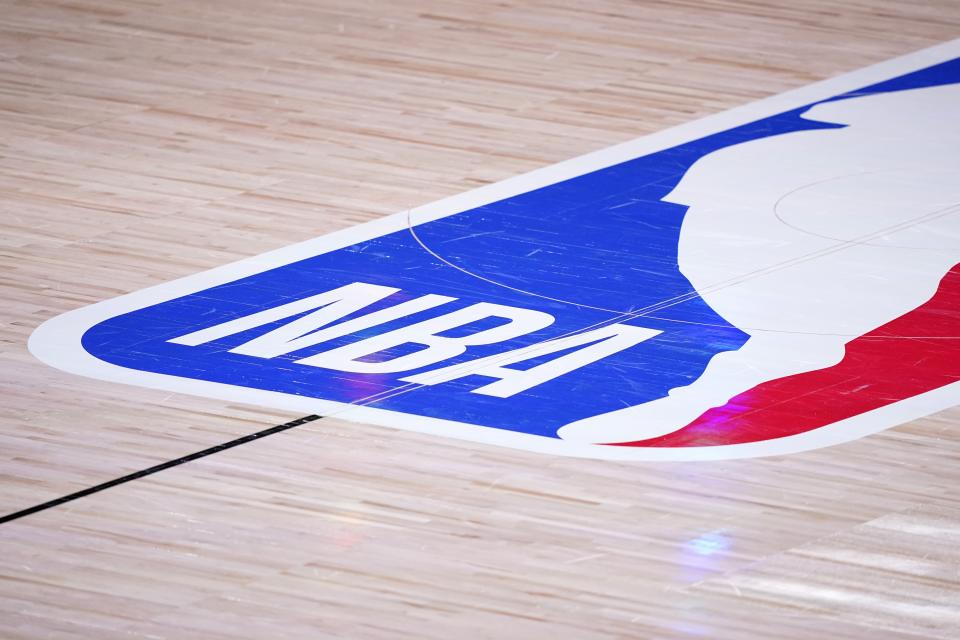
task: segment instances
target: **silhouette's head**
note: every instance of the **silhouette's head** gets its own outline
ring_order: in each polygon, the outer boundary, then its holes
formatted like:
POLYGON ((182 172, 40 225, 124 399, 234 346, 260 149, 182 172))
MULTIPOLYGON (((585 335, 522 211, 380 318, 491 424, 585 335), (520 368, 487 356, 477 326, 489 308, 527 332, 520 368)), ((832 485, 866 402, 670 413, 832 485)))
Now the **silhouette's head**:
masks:
POLYGON ((900 138, 908 131, 912 134, 960 137, 960 84, 949 84, 940 86, 866 95, 821 103, 810 108, 801 116, 806 119, 863 128, 878 129, 900 138))

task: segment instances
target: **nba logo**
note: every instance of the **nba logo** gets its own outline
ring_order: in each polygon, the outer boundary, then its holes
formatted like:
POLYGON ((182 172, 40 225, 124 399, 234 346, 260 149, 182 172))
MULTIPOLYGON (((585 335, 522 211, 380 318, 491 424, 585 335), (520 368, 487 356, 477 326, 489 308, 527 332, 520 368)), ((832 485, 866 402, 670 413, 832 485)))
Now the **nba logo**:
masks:
POLYGON ((960 298, 960 40, 384 219, 72 312, 46 322, 30 338, 33 354, 56 367, 94 377, 557 454, 644 460, 718 459, 789 453, 848 441, 954 405, 960 394, 960 298))

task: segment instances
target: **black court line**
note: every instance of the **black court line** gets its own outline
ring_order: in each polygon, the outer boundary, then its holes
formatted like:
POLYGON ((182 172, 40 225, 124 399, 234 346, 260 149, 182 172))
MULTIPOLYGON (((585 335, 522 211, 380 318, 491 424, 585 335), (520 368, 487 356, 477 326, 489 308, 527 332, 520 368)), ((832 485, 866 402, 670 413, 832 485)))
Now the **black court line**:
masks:
POLYGON ((161 471, 187 463, 264 437, 285 431, 322 418, 317 415, 310 415, 247 435, 191 454, 131 473, 97 485, 9 514, 0 517, 0 524, 8 522, 58 506, 137 479, 143 478, 161 471))

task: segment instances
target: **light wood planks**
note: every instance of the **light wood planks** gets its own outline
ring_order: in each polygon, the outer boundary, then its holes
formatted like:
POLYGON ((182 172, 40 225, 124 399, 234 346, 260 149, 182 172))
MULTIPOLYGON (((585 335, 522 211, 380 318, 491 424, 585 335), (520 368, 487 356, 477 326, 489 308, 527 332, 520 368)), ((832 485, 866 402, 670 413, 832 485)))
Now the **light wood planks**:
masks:
MULTIPOLYGON (((82 379, 43 366, 26 353, 25 340, 36 324, 60 312, 420 204, 958 36, 958 2, 591 2, 278 2, 5 1, 0 7, 0 285, 4 299, 0 349, 2 511, 8 513, 292 418, 276 412, 82 379)), ((955 638, 960 632, 960 464, 960 411, 955 410, 839 447, 786 457, 720 463, 628 464, 551 458, 328 419, 0 526, 0 608, 3 638, 721 638, 955 638)))

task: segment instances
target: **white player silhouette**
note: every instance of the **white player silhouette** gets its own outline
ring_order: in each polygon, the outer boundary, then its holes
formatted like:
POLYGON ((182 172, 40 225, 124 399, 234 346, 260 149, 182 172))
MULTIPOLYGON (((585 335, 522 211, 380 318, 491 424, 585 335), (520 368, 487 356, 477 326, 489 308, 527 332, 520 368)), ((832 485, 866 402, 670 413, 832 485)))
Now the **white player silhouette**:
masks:
POLYGON ((929 299, 948 270, 960 261, 960 83, 843 99, 816 105, 803 114, 807 119, 849 126, 790 133, 743 143, 714 152, 697 161, 665 200, 689 206, 680 231, 678 267, 714 311, 750 336, 742 348, 714 355, 700 378, 653 401, 570 423, 559 430, 562 439, 590 443, 611 443, 635 441, 670 433, 692 422, 704 412, 765 381, 832 366, 843 358, 846 343, 912 310, 929 299))

